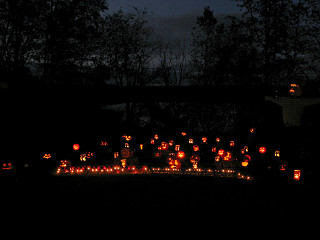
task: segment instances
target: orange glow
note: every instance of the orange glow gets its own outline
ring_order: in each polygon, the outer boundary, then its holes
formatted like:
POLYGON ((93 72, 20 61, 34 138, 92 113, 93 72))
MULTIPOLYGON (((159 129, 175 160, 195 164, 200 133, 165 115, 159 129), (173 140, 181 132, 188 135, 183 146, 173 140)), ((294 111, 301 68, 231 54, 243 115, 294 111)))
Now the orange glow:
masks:
POLYGON ((143 150, 144 146, 143 144, 140 144, 140 150, 143 150))
POLYGON ((230 152, 226 152, 226 154, 223 159, 223 160, 227 161, 232 160, 232 154, 230 152))
POLYGON ((190 138, 189 140, 189 144, 193 144, 193 139, 190 138))
POLYGON ((256 128, 251 128, 250 131, 250 133, 254 134, 255 132, 256 134, 256 128))
POLYGON ((81 154, 80 157, 80 161, 86 161, 87 157, 87 155, 85 154, 81 154))
POLYGON ((275 151, 275 157, 280 157, 280 151, 275 151))
POLYGON ((67 160, 61 160, 60 163, 60 167, 67 167, 71 166, 71 162, 67 160))
POLYGON ((132 140, 132 136, 128 135, 123 135, 122 138, 123 138, 127 141, 131 141, 132 140))
POLYGON ((287 165, 284 164, 280 165, 279 169, 282 171, 285 171, 286 170, 286 166, 287 165))
POLYGON ((175 145, 175 151, 180 151, 180 145, 175 145))
POLYGON ((169 149, 169 144, 166 142, 161 142, 161 150, 164 150, 165 151, 169 149))
POLYGON ((121 159, 121 164, 123 168, 125 168, 127 164, 127 160, 125 159, 121 159))
POLYGON ((220 138, 216 138, 216 142, 220 142, 221 141, 220 138))
POLYGON ((173 146, 174 145, 174 141, 172 140, 169 141, 169 146, 173 146))
POLYGON ((73 149, 77 151, 80 149, 80 145, 78 144, 73 144, 73 149))
POLYGON ((45 159, 48 159, 52 157, 51 154, 46 154, 42 157, 45 159))
POLYGON ((197 145, 193 145, 193 151, 195 151, 195 152, 200 150, 199 146, 197 145))
POLYGON ((193 163, 198 163, 200 160, 200 156, 196 154, 192 155, 190 158, 190 162, 193 163))
POLYGON ((91 157, 93 157, 94 154, 91 152, 86 152, 86 155, 89 160, 91 157))
POLYGON ((183 151, 179 151, 177 154, 177 157, 181 159, 183 159, 185 157, 185 153, 183 151))
POLYGON ((214 154, 217 150, 217 148, 216 147, 212 147, 212 151, 214 154))
POLYGON ((230 141, 230 147, 234 147, 235 144, 234 141, 230 141))
POLYGON ((151 139, 150 142, 151 144, 155 144, 155 140, 153 139, 151 139))
POLYGON ((244 167, 247 167, 249 163, 251 160, 251 156, 249 155, 245 155, 244 158, 243 162, 240 164, 244 167))
POLYGON ((260 146, 259 151, 261 154, 265 154, 266 152, 266 148, 265 147, 261 147, 260 146))
POLYGON ((154 139, 156 140, 160 139, 159 138, 158 134, 155 134, 154 139))
POLYGON ((207 143, 207 137, 202 137, 202 141, 203 143, 207 143))
POLYGON ((119 152, 114 152, 114 158, 118 158, 119 156, 119 152))
POLYGON ((301 170, 294 170, 294 178, 293 176, 294 180, 300 180, 301 174, 301 170))
POLYGON ((186 132, 181 132, 181 134, 182 136, 186 136, 186 132))
POLYGON ((156 157, 160 157, 161 155, 161 153, 159 152, 155 152, 154 155, 156 157))
POLYGON ((249 163, 249 162, 242 161, 244 162, 241 163, 242 167, 247 167, 249 163))
POLYGON ((108 145, 107 141, 100 141, 100 146, 108 146, 108 145))
POLYGON ((181 162, 178 160, 169 160, 169 167, 172 169, 180 169, 181 167, 181 162))
POLYGON ((218 152, 219 157, 220 156, 224 155, 224 150, 222 149, 221 148, 218 152))

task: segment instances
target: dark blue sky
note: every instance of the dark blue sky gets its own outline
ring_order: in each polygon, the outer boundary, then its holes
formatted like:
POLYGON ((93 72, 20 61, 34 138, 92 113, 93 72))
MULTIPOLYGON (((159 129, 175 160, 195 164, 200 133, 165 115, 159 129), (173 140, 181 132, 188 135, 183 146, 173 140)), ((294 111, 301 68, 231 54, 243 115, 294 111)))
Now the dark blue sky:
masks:
POLYGON ((109 0, 109 4, 110 10, 117 10, 121 8, 125 11, 129 10, 133 6, 139 8, 137 9, 142 9, 146 8, 149 13, 153 13, 160 16, 178 16, 190 12, 201 10, 206 6, 209 6, 213 10, 215 14, 232 14, 239 13, 240 9, 237 7, 237 3, 232 0, 109 0))

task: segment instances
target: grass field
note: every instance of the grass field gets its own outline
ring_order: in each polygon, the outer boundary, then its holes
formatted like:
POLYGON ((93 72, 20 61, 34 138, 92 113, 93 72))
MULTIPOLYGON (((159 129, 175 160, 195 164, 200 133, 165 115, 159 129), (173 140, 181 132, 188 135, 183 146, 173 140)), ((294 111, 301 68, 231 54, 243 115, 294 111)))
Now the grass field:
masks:
POLYGON ((245 181, 237 179, 217 179, 204 176, 146 175, 120 175, 118 176, 47 176, 18 179, 1 179, 2 199, 8 208, 16 211, 32 213, 39 211, 49 214, 55 214, 67 217, 77 214, 94 214, 111 215, 118 212, 122 214, 160 214, 169 215, 190 213, 195 214, 207 214, 239 216, 244 214, 286 216, 302 216, 306 217, 314 212, 315 194, 312 185, 299 182, 271 182, 245 181))

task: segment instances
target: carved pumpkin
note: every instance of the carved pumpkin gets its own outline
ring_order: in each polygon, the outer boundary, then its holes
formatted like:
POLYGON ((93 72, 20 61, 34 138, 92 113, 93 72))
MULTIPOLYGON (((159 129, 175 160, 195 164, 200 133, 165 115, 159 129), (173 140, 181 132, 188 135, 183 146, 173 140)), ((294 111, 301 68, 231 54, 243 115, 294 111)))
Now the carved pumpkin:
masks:
POLYGON ((13 169, 13 164, 10 162, 6 162, 2 164, 2 169, 5 170, 9 170, 13 169))
POLYGON ((80 149, 80 145, 78 144, 73 144, 73 148, 76 152, 77 151, 80 149))
POLYGON ((177 156, 180 160, 181 159, 185 158, 185 153, 183 151, 179 151, 177 154, 177 156))
POLYGON ((193 151, 195 151, 195 152, 200 150, 199 146, 197 145, 193 145, 193 151))
POLYGON ((293 176, 294 180, 298 180, 299 182, 301 175, 301 170, 294 170, 294 178, 293 176))
POLYGON ((48 159, 52 157, 51 154, 44 154, 43 158, 46 159, 48 159))
POLYGON ((133 153, 131 149, 127 148, 122 148, 120 153, 121 153, 122 158, 129 158, 133 156, 133 153))
POLYGON ((166 142, 161 142, 161 150, 164 150, 165 151, 169 149, 169 144, 166 142))
POLYGON ((261 147, 260 146, 259 151, 261 154, 265 154, 266 152, 266 147, 261 147))
POLYGON ((196 154, 193 154, 190 158, 190 162, 193 163, 198 163, 200 160, 200 156, 196 154))

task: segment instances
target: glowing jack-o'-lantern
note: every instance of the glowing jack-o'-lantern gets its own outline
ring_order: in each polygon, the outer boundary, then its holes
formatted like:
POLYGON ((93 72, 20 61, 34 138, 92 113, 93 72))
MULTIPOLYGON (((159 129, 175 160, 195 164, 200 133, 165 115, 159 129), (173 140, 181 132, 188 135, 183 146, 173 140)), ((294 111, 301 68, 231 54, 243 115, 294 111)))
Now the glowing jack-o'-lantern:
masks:
POLYGON ((250 131, 251 134, 255 134, 256 132, 256 128, 251 128, 250 131))
POLYGON ((200 150, 199 146, 197 145, 193 145, 193 151, 197 152, 198 151, 200 150))
POLYGON ((203 143, 207 143, 207 137, 202 137, 202 141, 203 143))
POLYGON ((52 157, 51 154, 44 154, 43 158, 46 159, 48 159, 52 157))
POLYGON ((234 147, 235 146, 235 142, 234 141, 230 141, 230 147, 234 147))
POLYGON ((80 149, 80 145, 78 144, 73 144, 73 148, 76 152, 77 151, 80 149))
POLYGON ((232 153, 230 152, 226 152, 223 157, 223 160, 226 161, 232 161, 232 153))
POLYGON ((293 179, 296 180, 300 180, 301 174, 301 170, 294 170, 294 175, 293 179))
POLYGON ((280 151, 275 151, 275 157, 280 157, 280 151))
POLYGON ((158 158, 159 157, 161 156, 161 152, 156 152, 155 151, 154 156, 158 158))
POLYGON ((181 169, 181 161, 176 159, 172 160, 170 160, 169 163, 168 162, 170 168, 173 169, 181 169))
POLYGON ((266 147, 261 147, 260 146, 259 151, 261 154, 265 154, 266 152, 266 147))
POLYGON ((169 149, 169 144, 166 142, 161 142, 161 150, 164 150, 165 151, 169 149))
POLYGON ((121 159, 121 165, 124 169, 127 165, 127 159, 121 159))
POLYGON ((281 164, 279 168, 281 172, 282 171, 286 171, 286 164, 281 164))
POLYGON ((200 160, 200 156, 196 154, 193 154, 190 158, 190 162, 193 163, 198 163, 200 160))
POLYGON ((13 164, 10 162, 7 162, 3 163, 1 168, 4 170, 9 170, 13 169, 13 164))
POLYGON ((80 157, 80 161, 86 161, 87 159, 87 154, 81 154, 80 157))
POLYGON ((219 157, 220 156, 224 155, 224 150, 222 149, 221 148, 218 152, 219 157))
POLYGON ((188 144, 193 144, 193 139, 191 137, 188 142, 190 143, 188 144))
POLYGON ((99 145, 102 146, 108 146, 108 145, 107 141, 100 141, 99 145))
POLYGON ((250 161, 251 161, 251 156, 249 155, 245 155, 243 161, 241 163, 242 168, 243 167, 247 167, 248 166, 250 161))
POLYGON ((124 141, 131 141, 132 140, 132 136, 128 135, 123 135, 122 138, 126 140, 124 141))
POLYGON ((185 158, 185 153, 183 151, 179 151, 177 154, 177 156, 180 160, 181 159, 185 158))
POLYGON ((60 163, 60 167, 70 167, 71 166, 71 162, 67 160, 61 160, 60 163))
POLYGON ((302 95, 302 91, 299 85, 297 84, 291 84, 291 89, 290 87, 289 94, 292 96, 300 96, 302 95))
POLYGON ((249 162, 244 161, 242 162, 241 163, 242 168, 243 167, 247 167, 249 163, 249 162))

